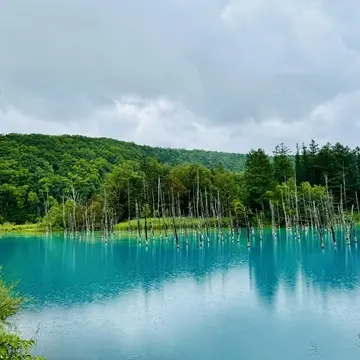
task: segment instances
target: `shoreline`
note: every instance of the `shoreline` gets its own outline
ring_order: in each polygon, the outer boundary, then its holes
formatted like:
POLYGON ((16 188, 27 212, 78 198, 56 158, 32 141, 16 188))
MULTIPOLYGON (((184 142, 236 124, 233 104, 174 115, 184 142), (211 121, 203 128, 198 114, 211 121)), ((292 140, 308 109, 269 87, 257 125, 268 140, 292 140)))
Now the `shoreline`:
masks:
MULTIPOLYGON (((42 224, 31 224, 33 223, 19 224, 6 223, 4 224, 0 224, 0 235, 9 234, 14 234, 18 233, 21 234, 46 235, 46 226, 42 224)), ((152 235, 152 230, 155 233, 166 231, 169 233, 173 233, 173 223, 171 218, 163 219, 148 218, 147 221, 147 229, 149 237, 152 235)), ((136 233, 138 232, 136 219, 130 221, 130 231, 129 229, 129 221, 119 223, 114 226, 114 233, 121 233, 125 232, 136 233)), ((176 218, 177 229, 183 228, 190 229, 199 225, 199 219, 183 218, 176 218)), ((217 219, 209 218, 207 223, 208 227, 213 230, 218 228, 217 219)), ((64 229, 58 226, 52 228, 52 234, 59 234, 64 233, 64 229)), ((222 218, 222 229, 228 229, 229 225, 229 222, 227 218, 222 218)), ((145 228, 145 219, 140 219, 141 234, 145 233, 144 226, 145 228)), ((271 224, 263 224, 262 229, 271 229, 271 224)), ((360 222, 356 221, 355 223, 356 227, 360 226, 360 222)), ((103 230, 98 229, 93 232, 98 233, 103 230)), ((205 226, 203 222, 202 227, 205 232, 205 226)), ((82 230, 77 233, 84 233, 82 230)), ((281 228, 285 228, 283 225, 281 228)), ((244 229, 243 225, 242 229, 244 229)))

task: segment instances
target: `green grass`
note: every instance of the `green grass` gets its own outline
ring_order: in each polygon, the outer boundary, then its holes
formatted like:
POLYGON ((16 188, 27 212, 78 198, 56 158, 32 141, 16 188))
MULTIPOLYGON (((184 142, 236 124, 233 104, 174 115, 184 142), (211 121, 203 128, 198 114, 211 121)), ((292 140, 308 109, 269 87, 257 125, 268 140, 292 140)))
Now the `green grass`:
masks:
POLYGON ((7 223, 3 223, 5 224, 0 224, 0 233, 16 232, 29 233, 43 233, 46 231, 45 227, 41 224, 35 224, 29 223, 18 225, 19 224, 7 223))
MULTIPOLYGON (((45 225, 43 223, 39 224, 35 224, 29 223, 19 225, 11 223, 0 224, 0 233, 8 233, 12 232, 27 233, 45 233, 46 231, 45 225)), ((159 219, 157 218, 148 218, 147 221, 147 226, 150 231, 152 223, 154 230, 164 230, 167 226, 168 230, 173 228, 173 222, 172 218, 159 219)), ((177 227, 187 227, 185 228, 197 227, 199 224, 199 219, 183 218, 176 218, 175 221, 177 227)), ((115 231, 129 231, 129 222, 127 221, 115 225, 115 231)), ((130 221, 130 230, 135 231, 137 230, 137 220, 135 219, 130 221)), ((212 227, 218 227, 217 219, 208 219, 208 225, 212 227)), ((143 230, 145 224, 145 220, 140 218, 140 225, 143 230)), ((223 226, 228 226, 228 220, 223 218, 223 226)), ((63 229, 53 229, 53 231, 63 231, 63 229)), ((204 225, 204 219, 203 221, 203 227, 204 225)))
MULTIPOLYGON (((147 218, 147 226, 149 230, 153 226, 154 230, 163 230, 167 227, 169 229, 173 228, 173 222, 172 218, 147 218)), ((189 228, 198 226, 200 221, 199 219, 194 219, 188 217, 184 218, 175 218, 175 222, 177 227, 184 227, 189 228)), ((119 223, 120 224, 115 225, 115 231, 128 231, 130 225, 130 230, 137 230, 137 219, 132 219, 134 220, 119 223)), ((217 227, 218 225, 217 219, 209 218, 207 224, 212 227, 217 227)), ((140 227, 143 229, 145 226, 145 220, 140 218, 140 227)), ((223 226, 228 226, 228 218, 224 218, 222 221, 223 226)), ((202 225, 204 228, 205 224, 205 220, 203 220, 202 225)))

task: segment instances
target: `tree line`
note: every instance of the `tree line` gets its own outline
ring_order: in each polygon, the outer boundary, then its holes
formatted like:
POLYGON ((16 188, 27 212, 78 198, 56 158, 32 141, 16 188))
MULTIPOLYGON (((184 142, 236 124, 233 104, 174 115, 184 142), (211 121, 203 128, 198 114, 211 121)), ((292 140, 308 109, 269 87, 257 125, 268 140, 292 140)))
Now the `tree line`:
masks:
POLYGON ((36 223, 46 220, 51 226, 71 229, 98 228, 106 222, 116 223, 145 216, 153 217, 177 215, 187 217, 192 216, 197 217, 206 212, 218 216, 221 203, 221 216, 255 221, 259 213, 266 222, 278 213, 278 223, 284 225, 294 209, 291 205, 293 196, 303 201, 303 207, 296 206, 296 211, 303 208, 303 222, 307 220, 307 209, 315 199, 321 204, 323 198, 331 196, 333 204, 341 205, 344 211, 359 210, 358 195, 360 188, 359 174, 360 164, 360 151, 340 144, 320 146, 313 141, 308 145, 298 146, 295 156, 284 144, 277 145, 270 156, 263 149, 251 150, 247 155, 238 155, 243 161, 243 166, 234 170, 224 165, 222 153, 211 153, 206 161, 206 152, 199 151, 201 161, 196 161, 196 151, 190 152, 193 162, 188 162, 186 158, 170 161, 171 157, 180 153, 187 154, 186 150, 154 149, 109 139, 93 139, 80 136, 10 135, 0 136, 0 223, 9 222, 20 224, 27 222, 36 223), (166 152, 171 154, 166 161, 166 152), (154 156, 160 152, 162 157, 154 156))

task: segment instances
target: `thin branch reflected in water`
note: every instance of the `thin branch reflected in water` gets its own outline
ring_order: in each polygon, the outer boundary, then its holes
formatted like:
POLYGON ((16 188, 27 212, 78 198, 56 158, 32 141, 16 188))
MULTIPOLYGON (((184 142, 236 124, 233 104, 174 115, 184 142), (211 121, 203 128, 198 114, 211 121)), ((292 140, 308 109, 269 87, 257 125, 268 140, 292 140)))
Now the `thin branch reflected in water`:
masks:
POLYGON ((312 342, 310 345, 310 347, 309 352, 310 352, 309 356, 314 356, 318 357, 322 359, 324 359, 321 353, 321 351, 318 347, 316 343, 312 342))

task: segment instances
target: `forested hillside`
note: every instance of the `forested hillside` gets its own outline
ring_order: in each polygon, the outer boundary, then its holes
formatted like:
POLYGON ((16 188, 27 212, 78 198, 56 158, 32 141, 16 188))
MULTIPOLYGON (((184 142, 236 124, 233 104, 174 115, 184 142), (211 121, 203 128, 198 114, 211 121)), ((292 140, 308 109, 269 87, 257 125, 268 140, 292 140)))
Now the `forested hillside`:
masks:
POLYGON ((221 167, 228 170, 235 171, 243 171, 247 155, 212 151, 163 148, 138 145, 130 142, 126 142, 107 138, 92 138, 81 136, 72 136, 68 135, 54 136, 35 134, 28 135, 12 134, 0 135, 0 156, 10 158, 17 155, 16 153, 8 150, 18 146, 18 153, 23 153, 29 151, 34 154, 35 148, 41 153, 39 156, 53 164, 58 163, 60 159, 56 159, 59 155, 62 159, 67 154, 76 159, 92 160, 96 158, 101 158, 112 164, 116 163, 121 159, 138 161, 147 157, 153 157, 163 164, 176 165, 187 163, 195 163, 203 165, 210 169, 221 167))
POLYGON ((104 138, 90 138, 82 136, 52 136, 36 134, 26 135, 14 134, 0 135, 0 221, 12 221, 18 223, 29 221, 35 221, 35 217, 43 215, 43 203, 47 193, 58 202, 69 189, 70 184, 75 184, 81 193, 82 198, 88 198, 99 192, 106 175, 115 167, 127 160, 133 162, 134 167, 139 168, 145 166, 153 157, 163 164, 176 165, 191 163, 196 163, 211 169, 218 167, 234 171, 243 170, 246 156, 239 154, 232 154, 194 150, 152 148, 148 146, 141 146, 133 143, 104 138))
POLYGON ((172 165, 178 165, 186 163, 195 163, 200 164, 210 169, 222 167, 227 170, 238 172, 244 170, 246 159, 246 155, 242 154, 228 153, 211 151, 197 150, 190 150, 154 147, 142 146, 143 151, 149 156, 155 158, 162 163, 172 165))
POLYGON ((269 220, 271 203, 280 215, 279 224, 294 214, 294 205, 298 217, 300 204, 305 223, 316 198, 320 205, 329 203, 328 196, 332 198, 331 203, 340 210, 359 210, 358 195, 360 188, 360 148, 354 149, 338 144, 320 147, 313 141, 307 146, 303 145, 294 157, 283 144, 276 146, 271 158, 261 149, 251 151, 246 155, 239 155, 211 152, 164 149, 154 148, 108 139, 96 139, 80 136, 10 135, 0 136, 0 223, 8 222, 21 223, 42 221, 46 213, 53 225, 61 226, 70 222, 80 228, 85 224, 91 211, 94 222, 100 225, 104 218, 104 212, 112 215, 112 221, 118 222, 146 214, 150 216, 169 215, 175 198, 177 213, 187 216, 194 214, 199 216, 201 209, 209 209, 211 215, 221 211, 222 215, 238 217, 245 214, 250 217, 260 213, 269 220))

